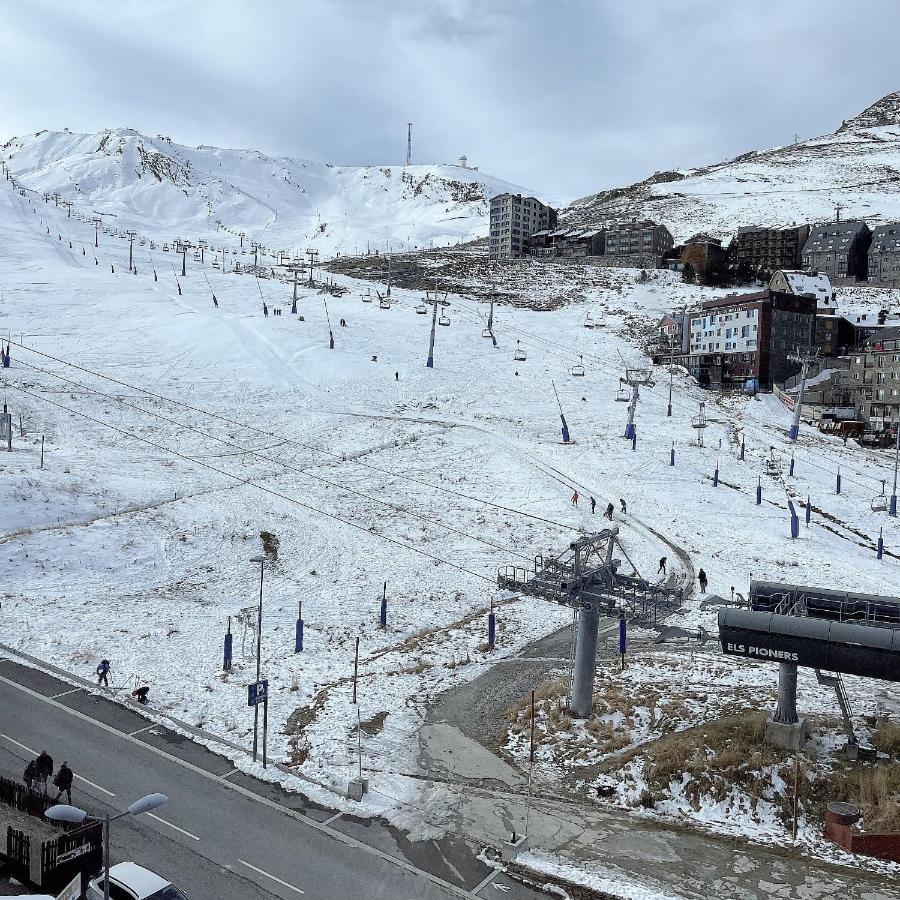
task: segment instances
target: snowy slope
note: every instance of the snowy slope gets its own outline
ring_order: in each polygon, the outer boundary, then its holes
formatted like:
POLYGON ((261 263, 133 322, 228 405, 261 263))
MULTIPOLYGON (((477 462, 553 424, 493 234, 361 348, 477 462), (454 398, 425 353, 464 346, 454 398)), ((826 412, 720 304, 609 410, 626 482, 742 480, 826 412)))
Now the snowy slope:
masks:
POLYGON ((380 166, 353 167, 337 166, 288 157, 271 157, 257 151, 182 146, 163 136, 149 137, 127 128, 92 134, 47 131, 7 141, 0 155, 23 186, 39 192, 57 193, 74 202, 81 214, 103 214, 112 225, 136 228, 149 236, 170 238, 176 235, 234 242, 240 232, 272 248, 316 247, 324 256, 367 249, 408 248, 455 243, 484 235, 491 195, 520 188, 472 169, 448 165, 380 166))
POLYGON ((595 194, 574 202, 564 213, 568 221, 604 222, 635 218, 650 218, 666 225, 678 241, 702 231, 728 239, 741 226, 758 224, 779 225, 833 220, 837 203, 843 204, 843 219, 860 218, 871 224, 900 219, 900 92, 889 94, 852 119, 845 121, 835 133, 780 147, 750 152, 719 164, 683 171, 662 172, 631 186, 595 194))

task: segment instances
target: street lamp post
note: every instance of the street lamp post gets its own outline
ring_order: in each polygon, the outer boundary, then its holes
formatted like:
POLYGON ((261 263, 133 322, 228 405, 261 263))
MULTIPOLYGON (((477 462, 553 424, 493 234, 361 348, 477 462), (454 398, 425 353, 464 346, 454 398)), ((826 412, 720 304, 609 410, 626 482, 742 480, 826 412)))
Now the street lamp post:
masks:
POLYGON ((109 841, 110 823, 127 815, 136 816, 158 808, 168 801, 168 797, 160 792, 144 796, 130 805, 125 811, 113 816, 108 813, 103 818, 91 816, 81 809, 70 805, 55 805, 49 808, 45 814, 48 819, 76 824, 83 824, 87 822, 104 822, 104 900, 109 900, 109 881, 110 859, 109 841))
MULTIPOLYGON (((257 629, 256 666, 256 682, 259 683, 261 679, 261 642, 263 607, 263 589, 265 556, 255 556, 250 559, 251 563, 260 565, 260 584, 257 629)), ((254 730, 252 754, 254 763, 257 759, 259 718, 259 704, 255 704, 254 709, 254 730)))

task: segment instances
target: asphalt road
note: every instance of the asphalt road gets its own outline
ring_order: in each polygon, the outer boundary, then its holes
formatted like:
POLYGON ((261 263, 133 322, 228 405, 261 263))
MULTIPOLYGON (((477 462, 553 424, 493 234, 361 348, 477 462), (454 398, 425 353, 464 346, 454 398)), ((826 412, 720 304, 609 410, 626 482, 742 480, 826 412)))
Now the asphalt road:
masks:
MULTIPOLYGON (((462 842, 413 844, 382 823, 339 816, 235 771, 230 762, 127 709, 37 671, 0 659, 0 774, 19 780, 27 759, 46 748, 58 766, 65 758, 76 774, 72 801, 94 815, 119 812, 142 795, 161 790, 171 801, 153 814, 120 819, 111 828, 112 861, 133 860, 165 875, 184 889, 192 900, 256 900, 262 898, 386 898, 393 900, 425 900, 476 895, 472 893, 491 872, 462 842)), ((528 898, 538 896, 502 875, 492 881, 509 897, 528 898)))

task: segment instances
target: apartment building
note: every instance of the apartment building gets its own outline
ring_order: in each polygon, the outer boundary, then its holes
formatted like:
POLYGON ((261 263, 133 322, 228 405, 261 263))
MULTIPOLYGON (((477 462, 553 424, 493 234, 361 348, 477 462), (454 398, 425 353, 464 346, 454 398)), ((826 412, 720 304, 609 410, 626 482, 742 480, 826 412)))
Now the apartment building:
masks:
POLYGON ((874 229, 868 255, 868 280, 870 284, 886 287, 900 287, 900 223, 890 223, 878 226, 874 229))
POLYGON ((740 227, 728 250, 730 263, 736 267, 742 263, 753 271, 774 272, 778 270, 795 270, 801 266, 802 256, 802 249, 808 238, 810 231, 810 225, 779 227, 748 226, 740 227))
POLYGON ((803 268, 809 271, 822 272, 828 276, 831 282, 853 282, 866 279, 868 272, 867 258, 872 236, 870 229, 864 222, 854 221, 828 223, 813 227, 803 248, 802 259, 803 268))
POLYGON ((700 310, 690 313, 687 365, 692 374, 710 387, 724 389, 740 389, 748 379, 754 379, 763 386, 782 381, 799 369, 799 365, 788 358, 798 347, 807 348, 813 344, 815 332, 816 302, 814 298, 767 290, 761 292, 731 296, 703 303, 700 310))
POLYGON ((557 225, 557 211, 533 197, 524 197, 519 194, 504 193, 493 197, 490 204, 490 220, 489 253, 491 259, 507 259, 521 257, 527 253, 529 238, 536 232, 553 228, 557 225))
POLYGON ((883 328, 876 336, 868 338, 862 347, 851 354, 850 371, 855 393, 855 403, 858 414, 874 431, 896 427, 900 420, 900 327, 883 328))
POLYGON ((605 235, 605 254, 608 264, 617 265, 629 265, 647 268, 655 268, 659 266, 663 257, 674 245, 674 239, 666 227, 647 220, 613 224, 607 227, 605 235))

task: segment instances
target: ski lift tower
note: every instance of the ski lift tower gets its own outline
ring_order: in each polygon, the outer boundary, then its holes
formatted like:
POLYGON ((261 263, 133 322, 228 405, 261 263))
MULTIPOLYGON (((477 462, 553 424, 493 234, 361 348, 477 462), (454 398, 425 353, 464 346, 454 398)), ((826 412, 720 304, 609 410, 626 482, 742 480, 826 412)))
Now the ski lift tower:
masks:
POLYGON ((698 416, 691 419, 691 426, 696 430, 697 436, 697 444, 700 448, 704 446, 704 431, 708 426, 705 410, 705 402, 700 400, 698 416))
POLYGON ((802 352, 798 348, 795 352, 788 355, 788 360, 801 363, 801 379, 799 385, 797 398, 795 402, 793 422, 789 430, 788 436, 790 441, 796 441, 798 437, 802 403, 804 390, 810 365, 818 354, 817 351, 811 351, 809 350, 802 352))
POLYGON ((589 718, 592 708, 592 694, 596 668, 596 655, 600 616, 626 616, 644 627, 654 627, 659 618, 673 612, 683 600, 683 589, 651 584, 640 577, 619 574, 620 561, 612 557, 618 540, 618 526, 613 526, 597 533, 584 535, 572 542, 566 551, 554 558, 535 557, 532 572, 523 567, 509 566, 498 572, 498 588, 568 606, 577 612, 575 655, 570 702, 571 713, 578 718, 589 718))
POLYGON ((635 437, 634 419, 638 400, 640 399, 639 386, 653 387, 654 383, 651 370, 646 368, 627 368, 625 377, 620 379, 620 382, 631 386, 631 398, 628 408, 628 417, 624 437, 630 440, 635 437))
MULTIPOLYGON (((427 299, 426 302, 432 303, 433 309, 428 356, 425 367, 434 368, 434 350, 438 310, 438 306, 447 307, 451 304, 445 299, 439 299, 437 287, 436 284, 431 300, 427 299)), ((426 290, 426 297, 428 296, 426 290)))
POLYGON ((305 264, 301 262, 289 264, 284 268, 293 274, 293 284, 292 301, 291 314, 297 314, 297 301, 298 275, 305 271, 305 264))

